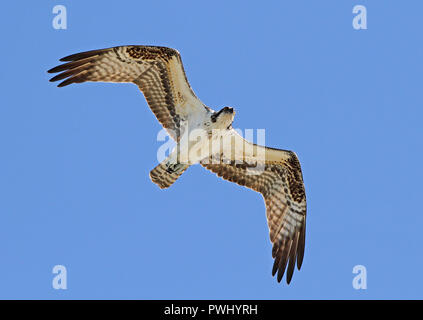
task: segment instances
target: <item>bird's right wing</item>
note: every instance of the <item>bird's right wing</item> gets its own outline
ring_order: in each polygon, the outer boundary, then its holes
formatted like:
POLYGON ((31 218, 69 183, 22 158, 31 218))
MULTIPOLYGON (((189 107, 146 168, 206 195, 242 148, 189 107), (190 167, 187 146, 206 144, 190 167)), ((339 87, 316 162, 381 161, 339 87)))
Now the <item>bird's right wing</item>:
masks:
POLYGON ((233 133, 232 149, 225 146, 223 151, 200 162, 203 166, 224 179, 252 189, 262 194, 265 202, 268 225, 270 233, 270 239, 273 244, 272 255, 274 259, 272 274, 278 272, 277 280, 281 281, 287 265, 287 283, 290 284, 296 262, 299 270, 303 261, 305 242, 306 212, 306 201, 305 192, 300 164, 295 152, 264 147, 253 144, 245 140, 236 133, 233 133))
POLYGON ((121 46, 111 48, 78 53, 62 58, 61 61, 68 62, 48 70, 49 73, 61 72, 49 81, 64 80, 57 86, 61 87, 74 83, 79 83, 87 81, 116 82, 134 82, 143 93, 151 109, 159 121, 175 140, 179 140, 183 130, 182 122, 200 113, 207 112, 207 107, 196 97, 187 80, 180 55, 177 50, 165 47, 149 46, 121 46))

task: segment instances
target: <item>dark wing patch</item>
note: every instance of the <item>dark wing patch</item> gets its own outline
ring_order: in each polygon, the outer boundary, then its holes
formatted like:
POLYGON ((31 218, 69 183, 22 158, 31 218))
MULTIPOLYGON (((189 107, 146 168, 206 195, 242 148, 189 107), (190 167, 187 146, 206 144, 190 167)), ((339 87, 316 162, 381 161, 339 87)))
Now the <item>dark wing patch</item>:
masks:
POLYGON ((293 152, 291 158, 280 163, 266 163, 263 170, 252 175, 247 169, 252 166, 246 163, 229 162, 222 159, 221 163, 216 164, 216 160, 204 162, 203 160, 202 165, 224 179, 252 189, 262 194, 265 202, 268 225, 270 233, 270 239, 273 244, 272 253, 274 260, 272 275, 277 274, 277 280, 280 282, 287 268, 286 282, 290 284, 296 263, 299 271, 301 267, 304 255, 305 243, 306 208, 306 199, 301 170, 298 159, 293 152))

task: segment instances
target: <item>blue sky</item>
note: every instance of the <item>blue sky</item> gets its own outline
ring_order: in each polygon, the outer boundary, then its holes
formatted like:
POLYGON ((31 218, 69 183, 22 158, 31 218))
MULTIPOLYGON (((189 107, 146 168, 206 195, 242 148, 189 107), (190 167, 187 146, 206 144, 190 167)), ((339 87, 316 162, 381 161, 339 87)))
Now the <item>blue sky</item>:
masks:
POLYGON ((0 126, 0 298, 55 299, 423 299, 423 257, 421 253, 423 216, 421 206, 423 170, 422 133, 422 3, 417 1, 323 1, 273 1, 248 4, 244 1, 201 3, 197 1, 123 1, 119 2, 83 1, 4 2, 1 13, 2 51, 0 126), (222 180, 198 166, 191 167, 169 190, 161 190, 149 180, 148 172, 156 165, 156 152, 162 143, 155 138, 161 128, 135 85, 88 83, 59 89, 49 81, 47 70, 59 63, 58 59, 71 53, 126 44, 147 44, 173 47, 180 51, 190 83, 203 102, 215 109, 230 105, 236 109, 235 128, 266 129, 266 145, 296 151, 302 164, 308 203, 306 250, 302 271, 295 271, 290 287, 271 276, 272 258, 263 200, 259 194, 222 180), (54 30, 52 8, 59 3, 67 7, 67 30, 54 30), (367 30, 352 29, 353 7, 360 4, 367 7, 367 30), (352 285, 354 265, 364 265, 367 269, 367 290, 355 290, 352 285), (52 267, 63 264, 67 270, 67 290, 54 290, 52 267))

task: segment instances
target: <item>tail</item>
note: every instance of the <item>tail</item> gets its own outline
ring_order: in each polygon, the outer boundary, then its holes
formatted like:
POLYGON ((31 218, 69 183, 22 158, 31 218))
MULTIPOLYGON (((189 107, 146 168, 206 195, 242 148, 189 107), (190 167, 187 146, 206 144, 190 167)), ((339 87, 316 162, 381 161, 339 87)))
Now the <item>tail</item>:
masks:
POLYGON ((150 177, 152 181, 158 185, 161 189, 170 187, 179 177, 190 165, 189 164, 173 163, 166 159, 153 169, 150 172, 150 177))

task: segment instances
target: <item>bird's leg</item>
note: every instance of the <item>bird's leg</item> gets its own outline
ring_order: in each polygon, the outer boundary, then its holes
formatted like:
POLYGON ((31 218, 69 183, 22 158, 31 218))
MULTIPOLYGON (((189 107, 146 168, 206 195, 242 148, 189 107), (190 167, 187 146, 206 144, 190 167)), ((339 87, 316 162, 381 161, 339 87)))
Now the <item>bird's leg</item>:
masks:
POLYGON ((174 150, 167 159, 168 160, 165 160, 166 171, 169 173, 174 173, 178 172, 184 168, 185 166, 184 164, 180 163, 178 155, 178 148, 175 148, 174 150))
POLYGON ((185 168, 185 165, 180 163, 176 163, 168 162, 166 164, 166 171, 169 173, 174 173, 178 172, 184 168, 185 168))

